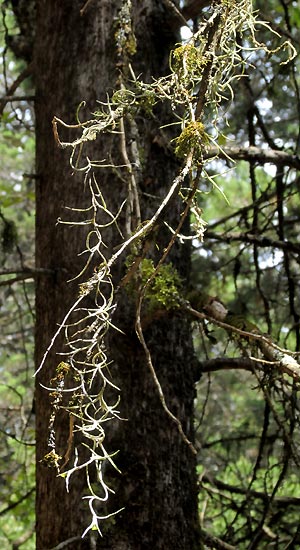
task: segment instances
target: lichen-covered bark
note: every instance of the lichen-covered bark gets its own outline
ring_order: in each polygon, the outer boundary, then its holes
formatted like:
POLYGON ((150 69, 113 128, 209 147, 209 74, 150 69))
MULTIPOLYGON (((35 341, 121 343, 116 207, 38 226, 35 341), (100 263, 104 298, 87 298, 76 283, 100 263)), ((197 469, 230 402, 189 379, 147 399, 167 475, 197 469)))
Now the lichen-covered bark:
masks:
MULTIPOLYGON (((66 283, 82 268, 82 258, 76 255, 83 249, 84 231, 55 224, 58 217, 66 217, 66 206, 83 207, 88 199, 80 174, 73 174, 68 162, 68 154, 55 146, 50 122, 55 115, 70 123, 75 122, 76 107, 83 100, 87 101, 86 113, 96 108, 96 99, 105 100, 105 94, 116 86, 118 72, 115 68, 114 34, 120 1, 92 0, 80 16, 84 2, 77 0, 38 0, 35 54, 37 159, 37 267, 42 270, 37 282, 36 313, 36 361, 37 367, 58 325, 78 293, 77 282, 66 283)), ((97 548, 110 550, 185 549, 192 550, 198 548, 198 538, 195 458, 162 408, 144 353, 135 333, 133 308, 124 288, 117 297, 118 307, 114 320, 125 334, 112 332, 109 339, 110 355, 114 362, 111 367, 112 378, 121 388, 121 414, 125 419, 108 432, 106 447, 111 451, 120 449, 116 461, 123 474, 107 471, 116 494, 109 499, 108 510, 112 511, 124 506, 125 510, 103 525, 104 537, 97 540, 97 548)), ((89 511, 81 498, 84 493, 84 475, 73 478, 70 494, 66 493, 63 480, 56 477, 55 470, 46 468, 40 461, 47 451, 47 429, 50 413, 49 396, 39 383, 48 386, 60 358, 53 352, 60 349, 58 341, 37 379, 36 395, 37 437, 37 550, 46 550, 70 538, 80 536, 89 522, 89 511)), ((189 322, 170 312, 166 317, 147 326, 145 337, 151 351, 155 368, 165 394, 168 406, 180 420, 188 437, 193 440, 194 364, 189 322)), ((148 80, 167 71, 170 45, 178 39, 168 26, 168 16, 161 2, 153 0, 135 0, 133 10, 138 51, 132 62, 135 72, 148 80)), ((178 168, 172 156, 157 138, 159 122, 139 116, 136 120, 139 134, 139 146, 143 151, 143 164, 140 179, 140 194, 143 218, 149 219, 171 182, 178 168)), ((113 174, 100 171, 99 180, 105 197, 114 212, 126 192, 123 182, 113 174)), ((118 159, 119 137, 113 136, 95 142, 90 152, 96 159, 106 158, 110 152, 118 159)), ((171 259, 184 278, 189 274, 189 249, 175 244, 171 259)), ((66 451, 69 427, 67 414, 56 426, 58 448, 62 454, 66 451)), ((168 215, 168 222, 178 222, 181 208, 175 200, 168 215)), ((88 538, 71 542, 69 548, 95 548, 88 538)), ((110 229, 103 236, 110 252, 118 241, 110 229)), ((170 236, 162 227, 157 235, 158 247, 162 250, 170 236)), ((164 124, 169 116, 167 109, 158 109, 155 115, 164 124)), ((117 282, 124 269, 121 264, 114 274, 117 282)))

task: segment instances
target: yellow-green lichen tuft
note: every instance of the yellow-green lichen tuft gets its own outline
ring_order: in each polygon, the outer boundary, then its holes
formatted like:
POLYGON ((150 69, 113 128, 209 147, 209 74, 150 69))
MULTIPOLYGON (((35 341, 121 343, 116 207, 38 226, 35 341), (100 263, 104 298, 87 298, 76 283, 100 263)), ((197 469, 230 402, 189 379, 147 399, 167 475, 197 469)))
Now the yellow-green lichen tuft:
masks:
POLYGON ((177 47, 172 53, 171 62, 172 70, 179 75, 179 76, 191 81, 198 81, 201 77, 204 68, 207 63, 207 60, 202 51, 203 49, 202 45, 196 46, 193 44, 187 44, 177 47))
POLYGON ((197 121, 192 121, 186 125, 182 132, 175 140, 176 145, 175 150, 175 154, 180 158, 185 158, 192 150, 193 152, 194 161, 195 160, 200 162, 202 159, 202 154, 203 150, 208 143, 208 137, 205 131, 205 127, 201 122, 197 121))

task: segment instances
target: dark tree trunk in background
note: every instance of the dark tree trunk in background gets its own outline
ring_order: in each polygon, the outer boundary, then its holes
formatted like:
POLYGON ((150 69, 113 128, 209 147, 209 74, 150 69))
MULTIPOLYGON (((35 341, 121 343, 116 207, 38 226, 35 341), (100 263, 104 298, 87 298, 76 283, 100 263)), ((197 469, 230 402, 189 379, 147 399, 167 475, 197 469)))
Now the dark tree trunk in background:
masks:
MULTIPOLYGON (((76 108, 83 99, 87 102, 86 116, 96 108, 96 99, 105 100, 106 94, 116 87, 118 75, 115 66, 114 36, 120 1, 92 0, 80 16, 83 0, 37 0, 37 32, 35 50, 37 167, 37 196, 36 247, 37 267, 50 272, 38 276, 36 302, 36 363, 37 367, 59 323, 78 295, 78 281, 66 283, 82 269, 82 258, 77 256, 84 247, 85 231, 56 224, 57 218, 67 216, 65 206, 83 207, 88 201, 81 174, 73 174, 68 161, 68 153, 57 148, 53 138, 51 122, 54 115, 74 124, 76 108)), ((199 549, 198 534, 195 458, 162 407, 141 346, 135 334, 132 308, 125 296, 119 296, 115 321, 125 334, 110 333, 110 356, 114 361, 111 367, 112 378, 121 388, 121 416, 128 419, 115 426, 111 435, 108 430, 106 447, 109 452, 120 448, 116 461, 122 473, 107 472, 116 494, 110 497, 109 510, 113 511, 124 506, 124 511, 102 525, 104 536, 97 539, 97 548, 115 550, 199 549)), ((47 433, 50 411, 48 391, 41 389, 40 382, 48 387, 60 358, 53 353, 60 350, 58 341, 37 379, 36 398, 37 432, 37 550, 46 550, 74 537, 67 548, 95 548, 90 540, 78 538, 90 522, 88 504, 83 500, 85 479, 78 474, 71 481, 70 493, 66 493, 64 481, 56 476, 55 469, 47 468, 41 461, 47 450, 47 433)), ((144 332, 169 407, 180 419, 187 436, 193 440, 194 364, 189 322, 170 312, 168 317, 150 324, 144 332)), ((158 76, 168 70, 169 49, 178 39, 168 25, 168 15, 160 2, 153 0, 135 0, 133 9, 138 52, 132 61, 135 72, 150 81, 152 75, 158 76)), ((158 144, 156 123, 151 119, 143 119, 139 116, 136 121, 139 131, 139 147, 143 148, 143 172, 141 176, 141 202, 144 220, 149 218, 159 204, 157 197, 162 197, 179 169, 169 153, 158 144)), ((98 181, 112 210, 116 210, 126 192, 123 182, 113 174, 102 171, 97 174, 98 181)), ((107 158, 111 150, 113 157, 119 145, 118 136, 96 141, 91 152, 97 160, 107 158)), ((187 278, 189 269, 189 249, 175 245, 171 259, 183 277, 187 278)), ((63 455, 66 449, 69 429, 67 416, 57 423, 57 445, 63 455)), ((180 204, 173 203, 168 219, 174 225, 180 220, 180 204)), ((104 234, 104 241, 112 248, 121 239, 110 230, 104 234)), ((161 229, 157 242, 162 250, 170 236, 161 229)), ((168 122, 168 112, 156 111, 161 124, 168 122)), ((71 137, 66 131, 63 138, 71 137)))

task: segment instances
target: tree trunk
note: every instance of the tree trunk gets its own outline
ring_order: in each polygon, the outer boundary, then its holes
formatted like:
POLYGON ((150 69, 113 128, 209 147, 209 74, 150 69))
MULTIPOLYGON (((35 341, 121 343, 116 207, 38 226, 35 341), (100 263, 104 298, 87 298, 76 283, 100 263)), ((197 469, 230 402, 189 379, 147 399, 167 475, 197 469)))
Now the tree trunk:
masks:
MULTIPOLYGON (((112 379, 121 389, 121 420, 107 435, 108 451, 121 450, 115 460, 122 473, 107 472, 116 494, 109 499, 108 512, 125 507, 114 519, 103 523, 103 537, 80 539, 90 520, 87 502, 81 500, 85 492, 85 476, 76 475, 67 494, 63 479, 58 477, 55 469, 46 467, 43 458, 49 451, 47 435, 51 410, 49 392, 40 386, 49 386, 61 358, 55 354, 61 350, 62 343, 59 338, 37 377, 36 394, 37 440, 37 550, 47 550, 70 538, 68 548, 81 549, 90 548, 118 550, 182 549, 191 550, 199 548, 195 457, 162 407, 154 381, 147 364, 144 351, 135 334, 133 309, 128 296, 123 290, 119 295, 115 321, 125 335, 112 331, 109 341, 112 379)), ((72 174, 67 153, 56 147, 50 123, 54 115, 70 123, 75 123, 75 113, 80 102, 85 100, 87 117, 97 108, 96 99, 103 99, 117 86, 118 72, 116 68, 115 28, 121 1, 92 0, 84 6, 83 0, 37 0, 37 32, 35 45, 37 201, 36 232, 36 262, 40 273, 37 279, 36 302, 36 363, 38 367, 55 331, 78 294, 78 282, 66 282, 79 273, 82 267, 82 258, 77 255, 84 247, 86 229, 55 224, 59 217, 66 218, 66 206, 81 208, 88 204, 88 196, 81 173, 72 174)), ((180 420, 187 436, 193 441, 194 361, 189 322, 170 311, 167 316, 146 326, 145 338, 152 354, 153 363, 170 409, 180 420)), ((135 73, 150 82, 152 75, 159 76, 167 71, 170 47, 179 39, 168 25, 168 15, 160 2, 153 0, 136 1, 132 4, 138 51, 132 62, 135 73)), ((156 111, 159 122, 138 116, 136 121, 139 134, 139 147, 143 149, 143 163, 140 179, 140 195, 143 219, 149 219, 172 182, 178 167, 171 154, 159 144, 157 137, 159 124, 167 123, 171 116, 165 108, 156 111)), ((99 182, 112 211, 116 211, 127 189, 114 172, 100 171, 99 182)), ((97 160, 111 156, 116 160, 120 149, 118 135, 95 141, 89 151, 97 160)), ((186 282, 189 270, 189 249, 175 244, 170 258, 186 282)), ((69 421, 67 414, 59 416, 55 424, 57 448, 62 456, 68 447, 69 421)), ((174 202, 166 218, 173 225, 179 222, 181 209, 179 202, 174 202)), ((121 238, 110 229, 103 236, 110 252, 121 238)), ((158 247, 162 251, 170 236, 162 228, 157 238, 158 247)), ((117 284, 124 273, 122 263, 114 273, 117 284)), ((66 129, 64 140, 75 139, 66 129)), ((119 222, 124 232, 124 220, 121 216, 119 222)))

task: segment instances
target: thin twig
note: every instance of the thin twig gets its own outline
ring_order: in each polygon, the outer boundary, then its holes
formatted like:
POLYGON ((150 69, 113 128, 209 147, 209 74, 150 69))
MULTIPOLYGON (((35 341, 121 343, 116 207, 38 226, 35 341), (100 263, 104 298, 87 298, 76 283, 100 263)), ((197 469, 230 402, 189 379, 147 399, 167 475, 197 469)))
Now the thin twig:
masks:
MULTIPOLYGON (((180 421, 170 410, 167 405, 163 391, 152 362, 151 354, 145 340, 141 322, 141 309, 143 300, 147 289, 151 282, 155 277, 160 267, 163 263, 168 255, 177 237, 188 214, 192 202, 198 186, 198 180, 201 170, 199 169, 197 176, 194 181, 194 184, 192 189, 183 214, 177 227, 170 241, 152 274, 145 284, 140 293, 136 313, 136 332, 145 352, 147 363, 158 391, 161 403, 164 409, 167 414, 177 426, 179 432, 183 440, 189 447, 194 454, 197 454, 195 447, 185 434, 180 421)), ((193 150, 190 154, 192 159, 193 154, 193 150)))
POLYGON ((33 67, 33 62, 32 62, 24 69, 10 87, 7 89, 6 94, 7 95, 0 99, 0 116, 2 115, 5 107, 7 103, 12 100, 5 98, 8 97, 13 96, 13 95, 15 91, 25 79, 29 77, 32 73, 33 67))

